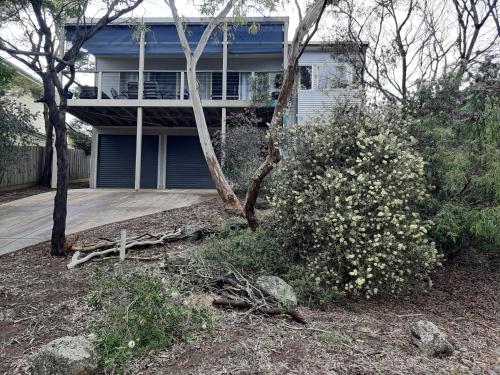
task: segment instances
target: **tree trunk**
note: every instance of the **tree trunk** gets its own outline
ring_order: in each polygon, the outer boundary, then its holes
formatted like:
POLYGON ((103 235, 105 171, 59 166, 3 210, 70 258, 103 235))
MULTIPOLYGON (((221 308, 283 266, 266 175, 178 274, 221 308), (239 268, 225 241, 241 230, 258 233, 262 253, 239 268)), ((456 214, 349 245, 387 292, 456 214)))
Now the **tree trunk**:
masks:
POLYGON ((297 27, 289 50, 288 61, 288 65, 286 68, 283 82, 275 109, 269 127, 268 150, 268 154, 265 160, 259 167, 253 176, 247 191, 244 206, 244 213, 248 223, 249 227, 253 230, 257 229, 258 223, 255 213, 255 204, 264 178, 272 171, 274 167, 281 159, 280 151, 277 147, 276 143, 279 129, 282 124, 282 116, 286 108, 289 97, 293 90, 295 80, 298 70, 298 61, 302 53, 312 37, 318 29, 318 24, 323 14, 327 4, 336 3, 336 1, 328 0, 317 0, 309 6, 307 11, 297 27))
POLYGON ((240 214, 243 210, 240 202, 228 182, 222 170, 214 151, 207 126, 202 104, 197 85, 196 72, 196 65, 187 59, 187 72, 188 84, 198 133, 201 146, 209 169, 217 191, 227 209, 237 210, 240 214))
POLYGON ((45 101, 48 107, 49 116, 49 120, 55 131, 55 145, 57 157, 57 188, 54 200, 53 220, 53 224, 51 240, 51 249, 50 254, 54 256, 60 256, 64 255, 65 234, 67 210, 67 195, 68 183, 67 172, 68 168, 67 159, 67 142, 65 116, 66 116, 66 98, 59 96, 59 105, 56 101, 55 86, 54 82, 58 77, 44 81, 44 93, 45 101))
POLYGON ((298 70, 297 63, 292 61, 288 67, 285 76, 278 100, 270 124, 270 132, 268 140, 268 154, 265 160, 259 167, 253 176, 247 191, 244 206, 244 214, 247 220, 249 227, 253 230, 257 229, 258 223, 255 213, 255 206, 262 183, 265 177, 272 171, 274 167, 281 159, 281 154, 275 143, 277 139, 277 134, 278 128, 281 124, 282 120, 282 115, 286 107, 288 99, 292 93, 296 75, 298 70))
POLYGON ((43 168, 41 177, 39 181, 39 185, 50 187, 51 173, 52 162, 53 150, 53 127, 49 117, 49 111, 48 106, 44 103, 44 109, 43 113, 45 126, 45 148, 43 168))
POLYGON ((55 142, 57 158, 57 190, 54 200, 53 223, 51 242, 51 255, 59 256, 64 255, 65 234, 67 210, 67 196, 68 184, 67 171, 68 167, 67 160, 67 144, 65 120, 65 111, 57 109, 54 115, 54 125, 56 136, 55 142))

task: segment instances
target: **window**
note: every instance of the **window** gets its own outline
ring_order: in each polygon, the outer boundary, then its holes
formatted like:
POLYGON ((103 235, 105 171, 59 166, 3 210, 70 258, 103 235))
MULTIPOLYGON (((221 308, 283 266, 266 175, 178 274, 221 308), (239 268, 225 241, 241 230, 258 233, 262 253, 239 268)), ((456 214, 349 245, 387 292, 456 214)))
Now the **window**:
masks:
POLYGON ((303 90, 311 90, 312 88, 312 66, 300 66, 300 89, 303 90))
POLYGON ((318 89, 327 89, 344 88, 348 86, 349 80, 347 66, 343 64, 326 64, 318 66, 318 89))
MULTIPOLYGON (((120 72, 120 76, 119 89, 120 92, 127 92, 129 88, 129 82, 133 82, 138 83, 139 76, 139 72, 120 72)), ((135 92, 135 95, 137 95, 137 92, 135 92)))
POLYGON ((273 101, 278 99, 283 80, 283 76, 281 72, 270 72, 269 75, 269 85, 270 97, 273 101))
MULTIPOLYGON (((227 79, 226 98, 229 100, 237 100, 239 97, 239 72, 227 72, 227 79)), ((222 72, 212 72, 212 100, 222 100, 222 72)))

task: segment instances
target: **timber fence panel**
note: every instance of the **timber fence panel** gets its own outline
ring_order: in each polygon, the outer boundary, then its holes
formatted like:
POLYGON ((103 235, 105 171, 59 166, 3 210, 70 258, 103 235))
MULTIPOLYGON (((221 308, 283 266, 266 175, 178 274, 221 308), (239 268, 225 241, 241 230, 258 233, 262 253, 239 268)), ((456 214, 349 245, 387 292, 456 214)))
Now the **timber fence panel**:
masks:
MULTIPOLYGON (((42 174, 45 151, 45 148, 41 146, 27 146, 22 148, 19 157, 17 157, 15 162, 9 164, 5 170, 2 178, 0 182, 0 190, 14 189, 17 187, 24 187, 37 185, 42 174)), ((75 149, 68 149, 68 178, 70 182, 79 180, 81 181, 89 179, 90 171, 90 156, 86 155, 83 150, 75 149)))

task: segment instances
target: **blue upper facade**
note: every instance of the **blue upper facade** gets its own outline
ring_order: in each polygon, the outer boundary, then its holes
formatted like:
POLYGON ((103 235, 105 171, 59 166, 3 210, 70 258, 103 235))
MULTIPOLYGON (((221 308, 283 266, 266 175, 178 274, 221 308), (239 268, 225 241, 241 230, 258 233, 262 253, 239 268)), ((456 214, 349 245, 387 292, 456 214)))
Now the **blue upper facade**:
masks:
MULTIPOLYGON (((228 54, 279 54, 283 52, 285 38, 284 33, 285 21, 262 21, 243 24, 234 24, 228 23, 228 54)), ((129 25, 118 24, 107 26, 98 32, 84 44, 83 49, 94 56, 134 56, 139 54, 139 40, 134 35, 134 27, 129 25)), ((174 23, 162 23, 146 22, 147 30, 145 37, 145 55, 156 55, 181 54, 182 50, 176 28, 174 23)), ((204 54, 221 54, 223 49, 223 31, 217 27, 212 34, 204 50, 204 54)), ((200 22, 189 22, 186 28, 186 35, 190 45, 194 49, 206 27, 206 23, 200 22)), ((66 40, 70 41, 74 39, 76 33, 85 31, 82 26, 66 25, 66 40)))

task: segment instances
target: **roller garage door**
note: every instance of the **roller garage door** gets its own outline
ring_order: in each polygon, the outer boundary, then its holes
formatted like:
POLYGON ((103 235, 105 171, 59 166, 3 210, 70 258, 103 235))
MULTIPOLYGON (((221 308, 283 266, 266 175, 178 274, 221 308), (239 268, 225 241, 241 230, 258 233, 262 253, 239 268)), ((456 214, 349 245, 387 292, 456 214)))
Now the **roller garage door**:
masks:
MULTIPOLYGON (((134 188, 135 176, 136 135, 109 135, 103 134, 99 135, 97 177, 97 187, 130 188, 134 188)), ((158 136, 152 135, 144 135, 142 139, 141 185, 141 188, 157 188, 158 154, 158 136)))
POLYGON ((166 188, 173 189, 179 188, 190 189, 194 189, 215 188, 204 156, 197 136, 167 136, 166 165, 166 188))

